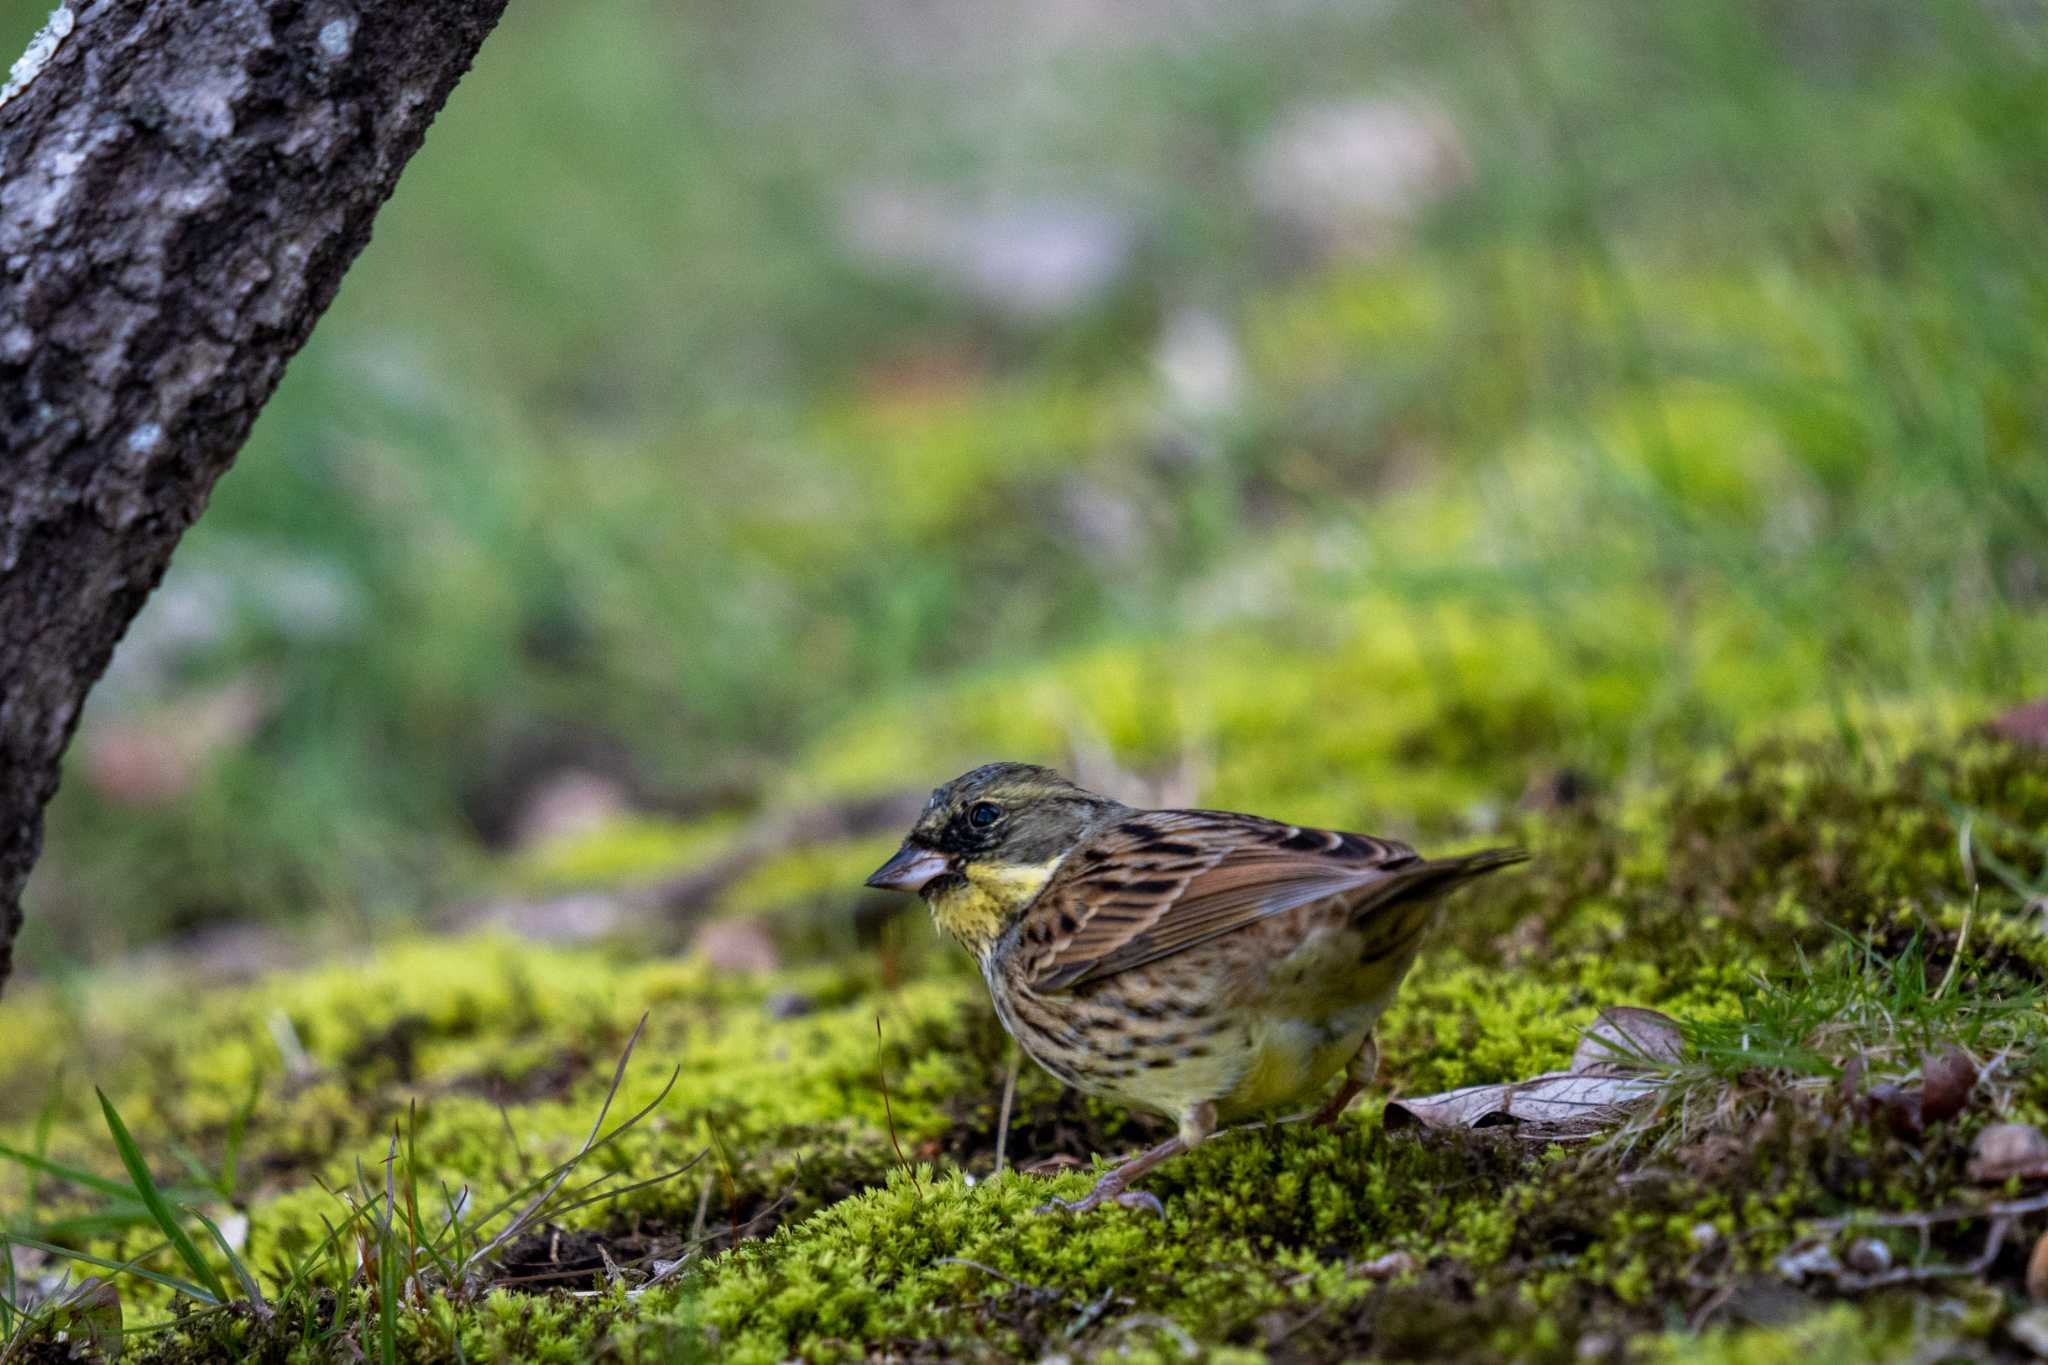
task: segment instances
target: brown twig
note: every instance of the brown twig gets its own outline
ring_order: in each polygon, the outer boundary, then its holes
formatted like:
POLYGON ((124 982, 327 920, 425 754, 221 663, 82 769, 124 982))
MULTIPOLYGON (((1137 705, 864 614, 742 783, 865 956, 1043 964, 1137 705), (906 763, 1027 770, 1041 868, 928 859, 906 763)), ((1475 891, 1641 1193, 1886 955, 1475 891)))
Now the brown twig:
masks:
POLYGON ((893 1111, 886 1079, 886 1069, 883 1048, 883 1034, 881 1018, 878 1013, 875 1017, 878 1074, 890 1139, 898 1162, 908 1175, 920 1200, 922 1196, 922 1189, 915 1170, 906 1159, 901 1147, 893 1117, 893 1111))
POLYGON ((1007 1072, 1000 1106, 995 1146, 994 1174, 999 1175, 1005 1170, 1006 1149, 1015 1090, 1021 1065, 1021 1050, 1013 1040, 1009 1049, 1007 1072))
POLYGON ((965 1257, 949 1256, 938 1259, 934 1264, 941 1265, 958 1265, 971 1268, 1003 1281, 1024 1292, 1057 1300, 1067 1297, 1066 1292, 1029 1284, 985 1264, 965 1257))
POLYGON ((1816 1221, 1809 1225, 1817 1230, 1838 1231, 1861 1227, 1926 1227, 1977 1219, 2008 1220, 2038 1212, 2048 1211, 2048 1193, 2023 1199, 1991 1203, 1975 1208, 1957 1208, 1889 1213, 1860 1213, 1816 1221))

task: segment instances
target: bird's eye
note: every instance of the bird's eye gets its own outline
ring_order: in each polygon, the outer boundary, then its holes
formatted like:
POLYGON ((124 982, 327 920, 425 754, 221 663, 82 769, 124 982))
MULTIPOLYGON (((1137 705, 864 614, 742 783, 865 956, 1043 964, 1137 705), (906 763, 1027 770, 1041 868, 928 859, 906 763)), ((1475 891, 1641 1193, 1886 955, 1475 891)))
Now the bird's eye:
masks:
POLYGON ((999 807, 991 803, 982 802, 974 805, 969 812, 969 821, 975 828, 988 828, 997 822, 1002 813, 999 807))

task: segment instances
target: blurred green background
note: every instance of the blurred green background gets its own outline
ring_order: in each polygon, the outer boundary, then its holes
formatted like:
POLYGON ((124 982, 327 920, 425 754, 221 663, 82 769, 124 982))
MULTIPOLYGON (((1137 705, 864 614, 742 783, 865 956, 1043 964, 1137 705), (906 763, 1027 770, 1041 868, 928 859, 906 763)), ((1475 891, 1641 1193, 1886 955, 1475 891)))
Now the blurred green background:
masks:
MULTIPOLYGON (((601 839, 605 875, 681 867, 758 814, 931 784, 992 756, 1075 763, 1131 790, 1437 838, 1491 828, 1562 780, 1601 788, 1700 763, 1743 735, 1805 727, 1876 745, 1906 724, 1979 718, 2048 685, 2048 7, 2005 0, 1687 4, 1072 0, 1042 6, 517 0, 406 175, 366 251, 95 695, 54 810, 23 949, 37 972, 238 924, 369 927, 534 881, 537 851, 601 839)), ((24 44, 44 6, 0 0, 0 38, 24 44)))

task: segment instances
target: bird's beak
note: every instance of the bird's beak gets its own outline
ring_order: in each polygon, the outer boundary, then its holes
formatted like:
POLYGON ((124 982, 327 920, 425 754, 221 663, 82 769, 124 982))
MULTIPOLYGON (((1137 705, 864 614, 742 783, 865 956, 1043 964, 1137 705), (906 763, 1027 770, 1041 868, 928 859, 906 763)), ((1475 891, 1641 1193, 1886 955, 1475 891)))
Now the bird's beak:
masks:
POLYGON ((953 870, 951 861, 947 856, 906 842, 890 859, 866 879, 866 886, 905 892, 919 892, 933 880, 953 870))

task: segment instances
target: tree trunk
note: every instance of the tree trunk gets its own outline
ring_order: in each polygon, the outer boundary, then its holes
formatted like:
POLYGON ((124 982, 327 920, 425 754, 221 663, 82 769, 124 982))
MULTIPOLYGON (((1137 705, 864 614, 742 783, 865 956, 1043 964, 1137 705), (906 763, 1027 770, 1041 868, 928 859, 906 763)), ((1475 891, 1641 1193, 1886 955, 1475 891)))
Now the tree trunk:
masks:
POLYGON ((370 233, 372 220, 506 0, 90 0, 56 16, 23 67, 0 108, 0 985, 8 976, 23 887, 41 845, 42 815, 85 696, 169 560, 370 233))

